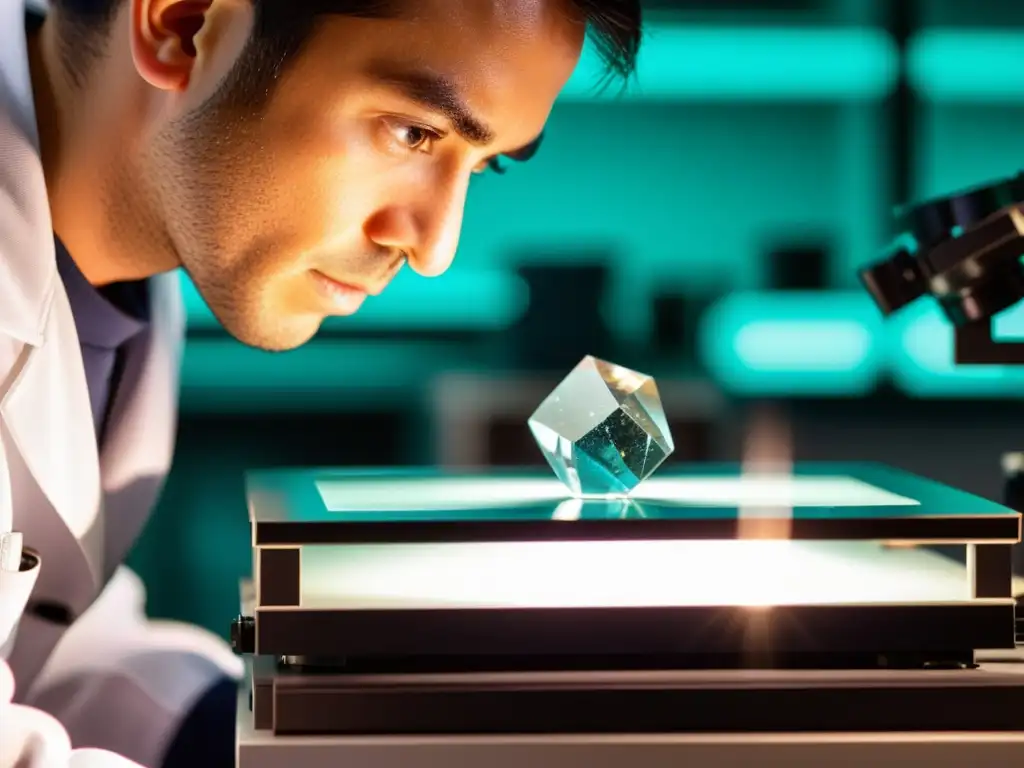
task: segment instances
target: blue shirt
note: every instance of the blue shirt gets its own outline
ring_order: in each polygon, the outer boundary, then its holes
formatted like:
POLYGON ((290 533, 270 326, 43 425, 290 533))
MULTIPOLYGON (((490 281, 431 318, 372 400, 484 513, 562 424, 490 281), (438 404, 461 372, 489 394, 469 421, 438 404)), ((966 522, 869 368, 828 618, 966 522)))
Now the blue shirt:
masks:
POLYGON ((55 238, 58 271, 68 296, 78 333, 98 444, 102 445, 106 422, 123 373, 123 364, 127 346, 146 329, 148 318, 148 290, 146 281, 116 284, 99 289, 88 282, 60 240, 55 238))

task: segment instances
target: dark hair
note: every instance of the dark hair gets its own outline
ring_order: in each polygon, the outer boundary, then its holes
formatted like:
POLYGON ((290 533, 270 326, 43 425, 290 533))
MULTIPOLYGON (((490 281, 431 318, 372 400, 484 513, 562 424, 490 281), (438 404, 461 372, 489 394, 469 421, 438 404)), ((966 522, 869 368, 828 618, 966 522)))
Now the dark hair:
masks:
MULTIPOLYGON (((405 0, 262 0, 251 0, 255 8, 255 29, 246 49, 222 93, 223 98, 233 102, 252 105, 264 101, 286 65, 301 49, 313 32, 318 18, 329 13, 368 18, 385 18, 394 14, 405 0)), ((605 64, 610 77, 628 79, 634 72, 641 39, 642 16, 641 0, 566 0, 580 12, 587 21, 589 36, 605 64)), ((62 62, 75 83, 80 83, 85 78, 90 64, 102 51, 106 35, 123 0, 51 0, 61 22, 59 33, 62 62)))

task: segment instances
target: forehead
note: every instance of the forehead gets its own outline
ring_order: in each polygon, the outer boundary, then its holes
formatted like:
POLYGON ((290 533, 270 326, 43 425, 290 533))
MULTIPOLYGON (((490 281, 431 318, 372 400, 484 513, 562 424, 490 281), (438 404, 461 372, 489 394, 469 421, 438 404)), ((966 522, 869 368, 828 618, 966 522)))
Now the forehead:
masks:
POLYGON ((355 83, 373 88, 375 72, 406 69, 442 77, 453 83, 468 106, 503 133, 518 123, 534 131, 545 122, 549 108, 577 64, 585 34, 585 23, 567 0, 398 0, 391 13, 378 19, 336 14, 325 15, 303 58, 318 71, 315 80, 329 87, 333 83, 342 98, 355 83))

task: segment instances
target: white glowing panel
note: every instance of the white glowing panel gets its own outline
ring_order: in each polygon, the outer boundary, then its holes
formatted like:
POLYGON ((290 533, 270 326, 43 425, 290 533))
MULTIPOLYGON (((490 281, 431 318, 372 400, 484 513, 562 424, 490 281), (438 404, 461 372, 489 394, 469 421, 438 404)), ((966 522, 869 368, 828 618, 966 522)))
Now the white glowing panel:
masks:
MULTIPOLYGON (((918 501, 898 495, 851 477, 771 475, 743 475, 735 477, 650 478, 630 496, 635 500, 699 507, 846 507, 919 506, 918 501)), ((568 497, 568 490, 553 476, 549 479, 459 478, 432 479, 412 478, 389 479, 383 487, 380 479, 317 480, 316 486, 326 508, 332 512, 477 509, 512 508, 531 503, 559 501, 568 497)))
POLYGON ((301 551, 301 599, 303 608, 352 610, 465 608, 592 607, 744 605, 749 606, 960 601, 971 598, 965 567, 922 550, 889 548, 873 543, 766 541, 556 542, 327 546, 308 546, 301 551))
POLYGON ((871 485, 855 478, 822 476, 806 477, 787 475, 764 475, 751 474, 728 478, 698 477, 676 478, 651 478, 631 496, 639 500, 664 501, 679 504, 707 507, 830 507, 919 506, 919 502, 871 485))
POLYGON ((437 479, 409 478, 388 479, 384 485, 379 479, 355 479, 316 481, 316 486, 326 508, 331 512, 362 511, 436 510, 512 507, 539 502, 553 502, 566 497, 569 493, 563 484, 553 477, 549 479, 454 478, 437 479))

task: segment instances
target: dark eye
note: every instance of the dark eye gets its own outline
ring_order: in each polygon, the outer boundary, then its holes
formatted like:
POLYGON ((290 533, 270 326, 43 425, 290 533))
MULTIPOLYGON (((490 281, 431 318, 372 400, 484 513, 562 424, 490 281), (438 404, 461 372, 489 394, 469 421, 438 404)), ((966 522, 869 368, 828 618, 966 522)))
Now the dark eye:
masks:
POLYGON ((432 140, 433 136, 426 130, 417 126, 408 126, 405 130, 404 141, 410 149, 420 149, 428 142, 432 140))
POLYGON ((473 174, 480 175, 490 172, 495 173, 500 175, 506 173, 507 167, 502 161, 500 156, 483 161, 473 169, 473 174))
POLYGON ((410 150, 417 150, 430 139, 430 135, 423 129, 412 124, 406 131, 406 142, 409 146, 410 150))
POLYGON ((533 158, 537 153, 541 145, 543 138, 543 132, 534 141, 514 152, 509 153, 508 157, 517 162, 526 162, 533 158))
POLYGON ((434 143, 441 139, 440 134, 421 126, 404 123, 389 122, 389 129, 395 140, 405 149, 412 151, 428 153, 432 151, 434 143))
POLYGON ((485 170, 489 170, 500 175, 505 173, 509 168, 505 161, 510 161, 520 163, 530 160, 537 153, 543 137, 543 133, 531 143, 519 149, 491 159, 486 163, 485 170))

